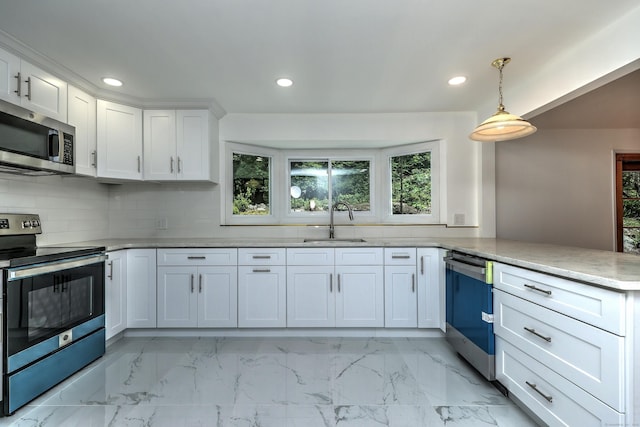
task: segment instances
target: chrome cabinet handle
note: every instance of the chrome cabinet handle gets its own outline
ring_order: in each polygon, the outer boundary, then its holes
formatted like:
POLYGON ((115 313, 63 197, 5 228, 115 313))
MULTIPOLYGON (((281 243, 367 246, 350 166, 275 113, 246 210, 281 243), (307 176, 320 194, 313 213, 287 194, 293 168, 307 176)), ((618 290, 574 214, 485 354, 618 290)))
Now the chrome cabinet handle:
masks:
POLYGON ((141 156, 137 156, 137 172, 140 173, 141 171, 141 156))
POLYGON ((552 291, 541 289, 537 287, 534 285, 524 284, 524 288, 525 287, 533 291, 537 291, 538 292, 543 293, 549 296, 552 294, 552 291))
POLYGON ((538 337, 543 339, 547 341, 547 342, 551 342, 552 339, 553 338, 544 336, 537 332, 532 328, 524 327, 525 330, 533 334, 538 337))
POLYGON ((533 384, 527 381, 525 381, 527 385, 533 389, 535 391, 549 402, 551 403, 554 397, 546 395, 543 393, 538 389, 536 384, 533 384))
POLYGON ((202 274, 199 274, 199 293, 202 293, 202 274))
POLYGON ((187 259, 192 260, 205 260, 206 258, 206 256, 188 256, 187 259))
POLYGON ((25 95, 28 100, 31 101, 32 97, 31 96, 31 77, 28 77, 26 81, 25 81, 27 84, 27 94, 25 95))
POLYGON ((174 159, 172 155, 170 158, 170 173, 174 173, 174 159))
POLYGON ((424 275, 424 256, 421 256, 421 262, 420 260, 421 266, 421 275, 424 275))
POLYGON ((415 293, 415 273, 412 273, 412 293, 415 293))
POLYGON ((270 271, 270 269, 253 269, 252 271, 255 273, 269 273, 270 271))
POLYGON ((399 254, 392 254, 392 259, 410 259, 410 255, 406 254, 407 255, 399 254))
POLYGON ((113 279, 113 261, 111 261, 108 263, 110 267, 110 271, 107 277, 112 281, 113 279))
POLYGON ((253 255, 252 258, 255 259, 271 259, 271 256, 269 255, 253 255))
POLYGON ((190 277, 190 283, 191 293, 195 292, 194 291, 194 274, 191 274, 190 277))
POLYGON ((330 274, 330 293, 334 292, 333 291, 333 274, 330 274))
POLYGON ((93 150, 95 151, 92 151, 91 156, 93 160, 92 161, 91 166, 96 167, 97 167, 97 151, 93 150))
POLYGON ((181 173, 182 169, 181 164, 182 162, 180 157, 178 155, 177 160, 177 172, 180 173, 181 173))
POLYGON ((338 292, 341 292, 341 283, 340 274, 338 274, 337 277, 337 288, 338 292))
POLYGON ((21 83, 22 83, 21 78, 21 73, 19 72, 14 76, 17 80, 17 87, 14 93, 16 93, 18 97, 20 97, 22 96, 21 83))

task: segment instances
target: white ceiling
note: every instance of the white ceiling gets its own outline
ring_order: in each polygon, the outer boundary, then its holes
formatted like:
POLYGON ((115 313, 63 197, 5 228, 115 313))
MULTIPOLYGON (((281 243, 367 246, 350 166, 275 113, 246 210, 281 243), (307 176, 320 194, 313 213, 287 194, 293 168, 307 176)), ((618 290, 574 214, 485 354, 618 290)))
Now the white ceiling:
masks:
POLYGON ((560 2, 535 0, 186 0, 175 1, 163 0, 0 0, 0 30, 71 71, 77 83, 97 93, 129 98, 145 105, 164 102, 210 103, 223 113, 342 113, 472 111, 497 97, 498 72, 489 65, 493 59, 507 55, 514 59, 505 69, 505 105, 509 107, 509 84, 543 67, 546 62, 638 7, 638 0, 564 0, 560 2), (116 76, 126 83, 121 89, 107 90, 99 80, 104 76, 116 76), (449 87, 446 80, 459 73, 468 77, 467 83, 459 87, 449 87), (291 76, 296 83, 289 89, 278 88, 274 82, 279 76, 291 76))

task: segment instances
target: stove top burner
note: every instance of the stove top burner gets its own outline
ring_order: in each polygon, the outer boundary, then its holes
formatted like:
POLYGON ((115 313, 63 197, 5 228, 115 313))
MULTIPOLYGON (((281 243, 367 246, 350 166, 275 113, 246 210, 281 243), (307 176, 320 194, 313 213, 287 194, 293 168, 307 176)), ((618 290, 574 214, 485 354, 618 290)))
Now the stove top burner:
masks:
POLYGON ((29 265, 97 254, 105 251, 105 247, 36 247, 36 234, 42 233, 39 215, 31 214, 0 214, 0 268, 7 267, 13 267, 29 265))

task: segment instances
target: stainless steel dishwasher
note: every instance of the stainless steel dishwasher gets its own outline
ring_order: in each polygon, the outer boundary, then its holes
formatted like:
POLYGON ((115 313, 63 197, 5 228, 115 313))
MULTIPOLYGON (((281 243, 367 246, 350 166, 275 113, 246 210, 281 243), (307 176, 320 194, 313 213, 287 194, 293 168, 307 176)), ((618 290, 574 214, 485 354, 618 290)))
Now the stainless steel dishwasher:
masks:
POLYGON ((482 258, 458 252, 452 251, 444 259, 446 266, 446 338, 455 350, 486 378, 491 381, 495 380, 495 342, 493 326, 492 271, 492 262, 482 258))

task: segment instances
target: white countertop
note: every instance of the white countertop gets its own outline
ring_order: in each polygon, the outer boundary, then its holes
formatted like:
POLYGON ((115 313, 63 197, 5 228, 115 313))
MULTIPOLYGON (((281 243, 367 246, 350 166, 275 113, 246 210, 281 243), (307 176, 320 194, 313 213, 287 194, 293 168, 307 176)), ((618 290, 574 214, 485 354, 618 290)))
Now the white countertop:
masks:
POLYGON ((621 291, 640 290, 640 256, 607 251, 494 239, 462 238, 369 239, 365 242, 305 242, 301 239, 250 239, 182 238, 151 238, 147 239, 109 239, 65 244, 65 246, 85 245, 105 246, 108 251, 133 248, 188 248, 243 247, 344 247, 365 246, 388 247, 439 247, 452 250, 458 250, 492 260, 555 275, 621 291))

